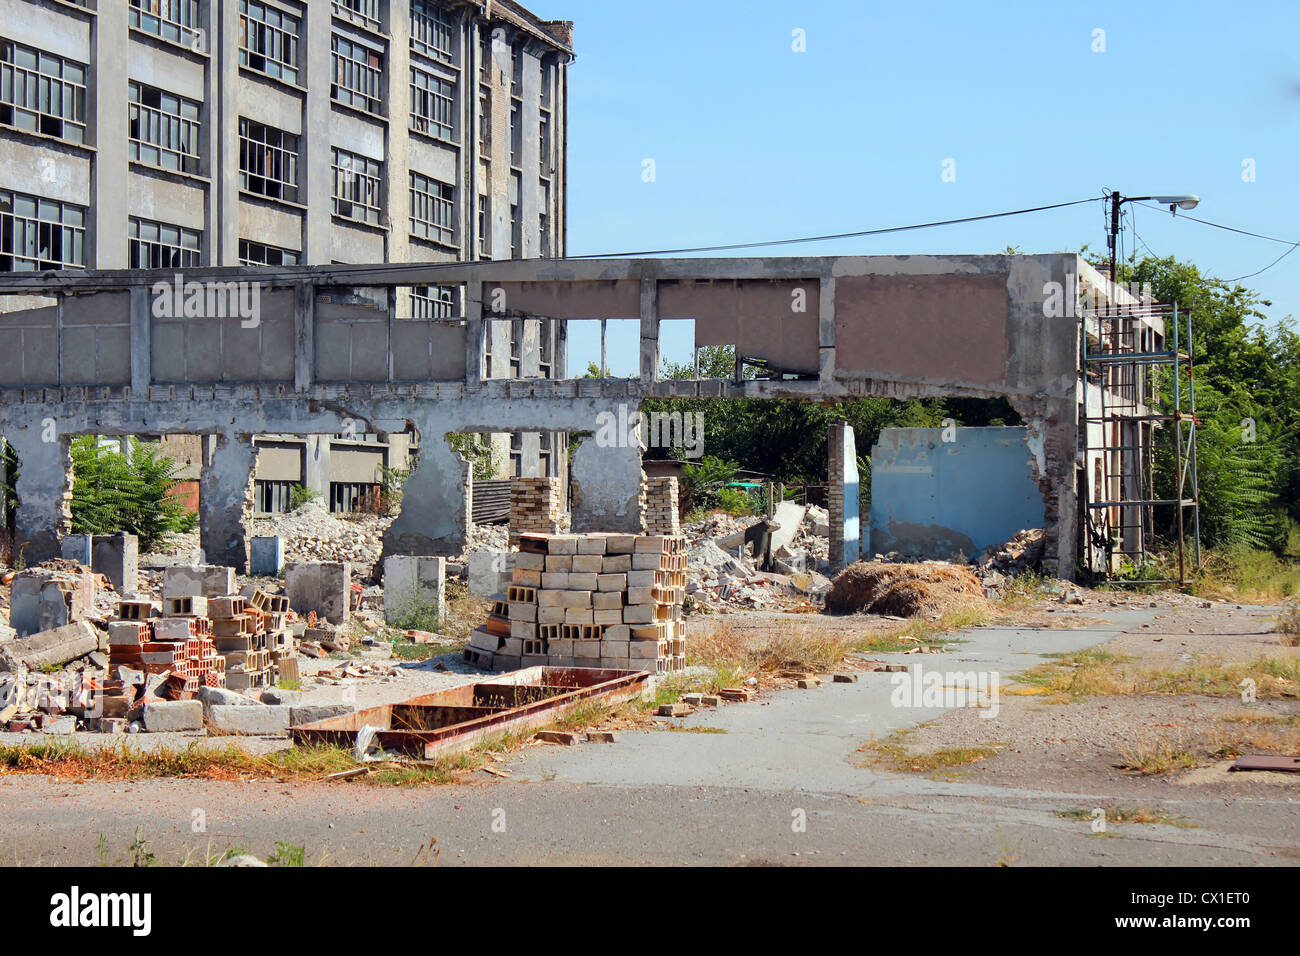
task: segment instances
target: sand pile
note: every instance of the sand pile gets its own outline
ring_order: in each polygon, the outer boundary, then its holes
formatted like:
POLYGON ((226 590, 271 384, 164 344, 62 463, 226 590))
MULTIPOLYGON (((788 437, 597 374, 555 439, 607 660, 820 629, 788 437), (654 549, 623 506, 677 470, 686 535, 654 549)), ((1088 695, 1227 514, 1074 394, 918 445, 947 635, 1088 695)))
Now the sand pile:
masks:
POLYGON ((870 613, 909 617, 918 615, 937 616, 955 606, 985 601, 984 592, 976 575, 967 566, 942 563, 890 563, 873 561, 855 563, 835 577, 827 596, 826 607, 830 613, 870 613))

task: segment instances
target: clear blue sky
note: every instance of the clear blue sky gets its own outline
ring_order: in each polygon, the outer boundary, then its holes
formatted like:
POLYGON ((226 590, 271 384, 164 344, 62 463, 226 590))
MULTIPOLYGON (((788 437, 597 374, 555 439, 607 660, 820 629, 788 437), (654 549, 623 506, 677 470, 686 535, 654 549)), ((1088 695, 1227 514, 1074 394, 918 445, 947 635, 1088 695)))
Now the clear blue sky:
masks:
MULTIPOLYGON (((956 2, 880 3, 868 0, 633 3, 622 0, 534 0, 526 5, 544 17, 575 20, 576 61, 570 68, 569 255, 677 247, 835 233, 986 213, 1083 198, 1113 187, 1128 195, 1191 191, 1203 199, 1192 215, 1255 232, 1300 241, 1300 1, 1220 2, 956 2), (955 160, 956 182, 941 181, 945 159, 955 160), (791 50, 796 28, 806 35, 806 53, 791 50), (645 158, 655 160, 655 182, 641 178, 645 158), (1243 182, 1243 160, 1254 160, 1255 182, 1243 182), (1105 30, 1105 52, 1093 52, 1096 29, 1105 30)), ((908 234, 763 250, 757 254, 995 253, 1012 244, 1027 253, 1105 249, 1103 203, 908 234)), ((1154 253, 1192 261, 1211 274, 1231 279, 1264 267, 1288 248, 1138 208, 1136 230, 1154 253)), ((1300 313, 1299 250, 1262 275, 1245 281, 1271 301, 1270 319, 1300 313)))

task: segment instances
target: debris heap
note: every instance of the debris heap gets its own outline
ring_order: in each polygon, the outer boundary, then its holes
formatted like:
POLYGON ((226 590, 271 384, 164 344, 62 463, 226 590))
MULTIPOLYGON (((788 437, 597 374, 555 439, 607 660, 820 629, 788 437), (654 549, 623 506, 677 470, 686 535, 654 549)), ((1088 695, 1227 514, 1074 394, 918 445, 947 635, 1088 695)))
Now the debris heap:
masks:
POLYGON ((685 668, 683 609, 687 566, 686 539, 680 536, 590 533, 586 534, 522 534, 508 593, 497 600, 488 622, 474 631, 464 656, 473 665, 500 670, 534 666, 593 667, 670 672, 685 668))

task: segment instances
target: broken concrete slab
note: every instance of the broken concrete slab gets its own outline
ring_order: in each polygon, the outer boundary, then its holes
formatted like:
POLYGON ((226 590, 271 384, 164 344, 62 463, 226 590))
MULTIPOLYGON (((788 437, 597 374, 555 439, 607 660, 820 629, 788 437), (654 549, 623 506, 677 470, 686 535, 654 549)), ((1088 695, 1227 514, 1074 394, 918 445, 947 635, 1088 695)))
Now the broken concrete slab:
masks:
POLYGON ((163 597, 203 596, 208 598, 225 596, 235 592, 235 572, 234 568, 218 565, 178 566, 167 567, 164 572, 163 587, 163 597))
POLYGON ((165 701, 144 704, 142 711, 142 720, 145 730, 149 732, 177 732, 203 730, 204 724, 204 707, 198 699, 184 701, 165 701))
POLYGON ((10 623, 20 637, 60 627, 86 617, 94 608, 95 589, 91 572, 57 571, 37 568, 18 572, 12 581, 10 599, 10 623))
POLYGON ((489 598, 497 594, 505 592, 511 581, 515 559, 515 555, 505 552, 490 551, 470 553, 467 559, 469 593, 475 596, 489 598))
POLYGON ((771 535, 771 549, 774 553, 779 549, 788 547, 794 542, 797 532, 806 512, 806 508, 793 501, 782 501, 776 507, 773 519, 779 526, 771 535))
POLYGON ((257 736, 286 734, 290 725, 292 707, 285 705, 272 705, 255 703, 250 706, 230 706, 218 705, 209 707, 206 715, 209 733, 257 736))
POLYGON ((285 689, 277 687, 264 689, 260 696, 261 703, 272 705, 300 706, 304 695, 302 691, 285 689))
POLYGON ((249 706, 256 705, 257 701, 239 692, 225 688, 202 686, 198 692, 198 698, 205 708, 216 706, 249 706))
POLYGON ((336 624, 346 623, 350 614, 351 588, 351 564, 347 562, 298 562, 287 565, 285 573, 286 591, 292 610, 304 616, 314 611, 319 617, 336 624))
POLYGON ((343 704, 322 704, 318 705, 302 705, 290 707, 290 726, 300 726, 318 721, 351 713, 355 709, 351 705, 343 704))
POLYGON ((444 557, 391 555, 384 560, 383 568, 384 574, 383 581, 385 620, 390 625, 404 624, 408 627, 429 627, 435 622, 425 622, 426 618, 436 615, 436 624, 446 619, 446 562, 444 557))
POLYGON ((56 628, 13 640, 0 649, 0 670, 15 671, 22 669, 37 670, 48 667, 57 667, 105 647, 105 639, 94 625, 87 621, 78 621, 56 628))

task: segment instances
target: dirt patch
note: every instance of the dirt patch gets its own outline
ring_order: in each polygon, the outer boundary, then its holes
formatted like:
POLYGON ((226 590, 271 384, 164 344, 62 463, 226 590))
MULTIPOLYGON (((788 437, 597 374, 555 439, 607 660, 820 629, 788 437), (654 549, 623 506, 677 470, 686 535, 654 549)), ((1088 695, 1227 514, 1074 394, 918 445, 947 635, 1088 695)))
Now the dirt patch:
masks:
MULTIPOLYGON (((1028 789, 1110 793, 1127 799, 1173 797, 1188 784, 1228 796, 1251 794, 1263 786, 1289 786, 1300 792, 1298 775, 1226 773, 1226 767, 1241 753, 1300 753, 1300 701, 1287 693, 1286 683, 1246 704, 1234 687, 1221 694, 1197 692, 1197 680, 1164 681, 1162 693, 1104 693, 1049 703, 1044 687, 1022 683, 1003 687, 996 716, 989 718, 987 709, 961 708, 899 736, 866 743, 863 753, 890 751, 897 767, 911 761, 924 770, 930 764, 929 756, 986 747, 991 739, 1006 743, 994 755, 954 770, 966 782, 1028 789)), ((1070 658, 1079 669, 1120 661, 1124 670, 1139 679, 1149 674, 1197 676, 1212 658, 1237 666, 1266 654, 1283 658, 1295 653, 1278 645, 1268 610, 1221 606, 1213 608, 1171 608, 1159 617, 1160 627, 1140 628, 1070 658)))
POLYGON ((918 616, 936 617, 957 606, 985 602, 983 590, 975 574, 965 566, 936 563, 903 564, 879 562, 860 562, 849 567, 834 579, 826 600, 826 609, 832 613, 869 613, 907 617, 918 616))

